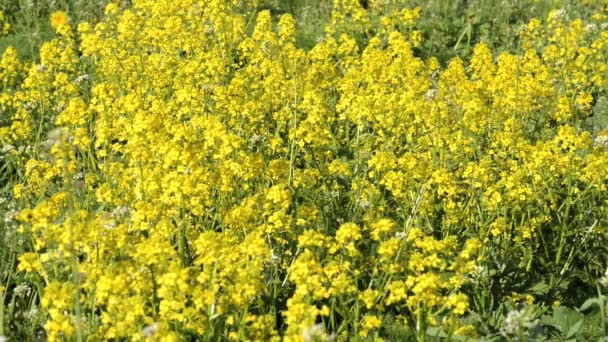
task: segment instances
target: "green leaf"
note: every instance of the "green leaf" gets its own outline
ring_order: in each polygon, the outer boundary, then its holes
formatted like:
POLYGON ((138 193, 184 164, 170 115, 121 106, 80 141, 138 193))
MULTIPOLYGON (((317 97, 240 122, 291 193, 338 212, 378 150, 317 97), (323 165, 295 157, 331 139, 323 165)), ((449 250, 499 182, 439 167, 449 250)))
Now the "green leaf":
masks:
POLYGON ((583 319, 580 319, 580 320, 570 327, 567 334, 565 338, 567 339, 571 339, 575 337, 579 332, 581 328, 583 323, 583 319))
POLYGON ((543 280, 535 284, 526 290, 525 293, 527 293, 535 295, 542 295, 547 293, 549 289, 549 287, 547 283, 543 280))
POLYGON ((590 309, 591 307, 595 305, 600 306, 601 304, 601 303, 598 298, 592 298, 587 300, 581 305, 582 306, 578 309, 581 311, 586 311, 590 309))
POLYGON ((439 337, 443 337, 443 338, 447 337, 447 335, 443 330, 438 327, 429 327, 426 332, 426 333, 428 336, 439 337))
POLYGON ((576 335, 581 327, 584 316, 579 312, 573 309, 565 307, 558 307, 553 310, 552 316, 544 315, 541 320, 544 324, 552 326, 559 330, 563 336, 567 339, 572 337, 571 334, 576 335))
POLYGON ((467 341, 471 339, 468 337, 457 335, 449 335, 439 327, 431 327, 427 329, 426 334, 427 336, 444 338, 448 338, 448 336, 451 341, 467 341))

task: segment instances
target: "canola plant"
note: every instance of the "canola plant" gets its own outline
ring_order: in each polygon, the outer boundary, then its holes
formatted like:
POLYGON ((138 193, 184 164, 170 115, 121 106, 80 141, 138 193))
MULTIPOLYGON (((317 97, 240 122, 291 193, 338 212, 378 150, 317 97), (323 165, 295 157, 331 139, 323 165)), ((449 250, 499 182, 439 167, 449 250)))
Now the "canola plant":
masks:
POLYGON ((468 62, 455 58, 444 66, 435 58, 421 58, 416 52, 424 37, 416 25, 422 9, 408 7, 407 1, 370 1, 366 9, 354 0, 335 0, 325 36, 309 51, 295 46, 296 22, 289 13, 276 18, 251 0, 137 0, 130 6, 108 5, 100 24, 72 23, 64 12, 54 13, 50 20, 58 36, 41 47, 39 63, 20 61, 15 49, 8 48, 0 61, 0 134, 6 166, 18 180, 12 189, 18 233, 30 240, 30 249, 19 256, 18 269, 37 283, 48 340, 158 339, 301 341, 336 339, 382 340, 387 318, 407 327, 418 340, 424 340, 431 328, 450 338, 483 336, 485 329, 468 316, 486 320, 499 302, 581 305, 571 292, 575 289, 595 289, 597 278, 606 271, 608 227, 608 134, 592 127, 594 105, 605 93, 608 71, 608 13, 602 4, 587 22, 557 10, 519 29, 520 51, 497 53, 481 42, 468 62), (544 284, 542 292, 525 291, 534 284, 544 284))

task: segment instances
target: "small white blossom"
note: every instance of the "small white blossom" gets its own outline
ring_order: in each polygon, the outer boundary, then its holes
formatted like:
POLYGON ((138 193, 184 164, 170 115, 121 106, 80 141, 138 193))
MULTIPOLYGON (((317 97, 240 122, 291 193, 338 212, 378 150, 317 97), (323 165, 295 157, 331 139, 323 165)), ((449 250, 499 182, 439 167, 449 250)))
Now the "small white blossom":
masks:
POLYGON ((89 79, 89 75, 85 74, 84 74, 75 78, 75 80, 74 80, 76 84, 80 84, 89 79))
POLYGON ((606 148, 608 148, 608 135, 599 135, 595 137, 594 141, 594 145, 599 146, 606 148))
POLYGON ((530 321, 529 317, 527 317, 525 307, 520 310, 513 310, 508 313, 501 330, 504 336, 518 336, 528 330, 532 329, 538 324, 538 320, 530 321))
POLYGON ((272 251, 270 260, 272 263, 276 263, 277 259, 278 261, 278 256, 273 252, 275 251, 272 251))
POLYGON ((14 221, 19 212, 20 211, 14 210, 10 210, 5 214, 4 218, 4 222, 6 223, 10 223, 14 221))
POLYGON ((36 106, 36 104, 32 102, 27 102, 23 104, 23 109, 27 110, 31 110, 35 108, 36 106))
POLYGON ((118 206, 112 211, 111 216, 115 219, 122 219, 129 214, 130 210, 128 207, 120 206, 118 206))
POLYGON ((366 199, 364 199, 359 202, 359 206, 363 209, 367 209, 371 207, 371 202, 366 199))
POLYGON ((25 319, 31 320, 36 318, 38 314, 38 310, 36 308, 32 308, 32 309, 28 311, 23 314, 25 319))
POLYGON ((156 323, 154 323, 150 325, 145 327, 142 332, 142 334, 145 336, 143 337, 150 338, 154 336, 158 330, 158 324, 156 323))
POLYGON ((109 230, 111 230, 115 228, 116 226, 116 222, 113 220, 106 220, 103 225, 104 229, 109 230))
POLYGON ((552 14, 552 19, 558 21, 567 21, 568 17, 566 10, 562 8, 562 9, 555 11, 552 14))
POLYGON ((585 31, 589 33, 592 33, 597 31, 597 25, 593 24, 589 24, 585 26, 585 31))
POLYGON ((314 341, 320 339, 322 339, 325 335, 325 333, 324 328, 322 324, 316 324, 304 329, 304 330, 302 334, 304 341, 314 341))
POLYGON ((8 144, 2 147, 1 152, 4 154, 6 154, 11 151, 15 149, 16 148, 12 145, 8 144))
POLYGON ((24 283, 17 285, 14 289, 14 295, 18 297, 27 296, 30 294, 31 290, 31 288, 25 283, 24 283))
POLYGON ((488 276, 488 269, 485 267, 480 265, 476 265, 474 271, 473 270, 473 275, 477 277, 484 277, 488 276))
POLYGON ((262 136, 256 134, 250 137, 250 142, 251 144, 255 144, 261 140, 262 140, 262 136))
POLYGON ((433 100, 438 92, 438 90, 436 89, 430 89, 426 92, 425 96, 425 100, 428 101, 429 101, 433 100))
POLYGON ((56 128, 48 132, 48 139, 47 141, 51 146, 56 145, 62 145, 67 134, 67 130, 63 128, 56 128))

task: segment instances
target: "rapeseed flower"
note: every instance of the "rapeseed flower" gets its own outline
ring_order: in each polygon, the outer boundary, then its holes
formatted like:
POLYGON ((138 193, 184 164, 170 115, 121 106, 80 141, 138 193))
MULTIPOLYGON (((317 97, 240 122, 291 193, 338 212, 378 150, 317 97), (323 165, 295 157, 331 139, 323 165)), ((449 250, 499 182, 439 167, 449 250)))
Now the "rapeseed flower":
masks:
POLYGON ((62 11, 54 11, 50 16, 50 23, 53 28, 57 31, 60 27, 65 25, 69 22, 69 18, 66 12, 62 11))
MULTIPOLYGON (((41 304, 48 313, 45 328, 50 339, 71 338, 85 332, 95 339, 182 338, 252 340, 312 340, 355 331, 362 336, 375 336, 388 314, 398 316, 421 337, 430 325, 458 334, 475 335, 458 319, 474 308, 471 291, 498 272, 491 260, 511 260, 519 278, 542 261, 553 263, 547 270, 553 280, 571 262, 583 263, 576 241, 580 227, 596 227, 587 234, 599 234, 608 219, 605 211, 586 211, 606 201, 608 175, 604 133, 588 134, 583 128, 597 92, 606 82, 606 60, 607 38, 561 12, 528 23, 522 53, 494 52, 486 43, 475 46, 470 61, 455 58, 445 67, 433 58, 424 61, 414 50, 422 38, 416 27, 421 11, 398 2, 378 1, 365 8, 356 0, 334 1, 326 38, 307 51, 296 47, 297 26, 292 15, 282 15, 275 29, 273 14, 245 1, 142 0, 122 9, 114 1, 106 7, 104 20, 94 26, 83 22, 75 33, 65 12, 54 12, 50 21, 58 35, 40 49, 40 65, 21 63, 15 49, 7 49, 0 63, 0 101, 3 156, 19 167, 19 183, 12 186, 12 196, 24 205, 10 221, 33 240, 32 247, 19 257, 19 270, 43 278, 41 304)), ((537 301, 523 295, 500 295, 514 301, 537 301)))

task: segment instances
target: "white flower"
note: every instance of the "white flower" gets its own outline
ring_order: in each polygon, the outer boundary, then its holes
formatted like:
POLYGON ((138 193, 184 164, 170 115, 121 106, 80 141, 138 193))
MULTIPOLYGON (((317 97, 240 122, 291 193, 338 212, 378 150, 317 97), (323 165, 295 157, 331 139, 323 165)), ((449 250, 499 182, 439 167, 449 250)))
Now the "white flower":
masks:
POLYGON ((538 320, 530 321, 529 317, 526 314, 526 309, 522 308, 521 310, 513 310, 508 313, 501 330, 504 336, 516 336, 520 335, 526 331, 533 328, 538 324, 538 320))
POLYGON ((589 32, 590 33, 596 32, 597 30, 597 25, 593 24, 589 24, 585 26, 585 31, 589 32))
POLYGON ((274 251, 271 252, 271 256, 270 260, 272 263, 276 263, 277 259, 278 261, 278 257, 274 252, 274 251))
POLYGON ((485 267, 481 265, 476 265, 475 268, 472 273, 474 277, 480 277, 484 278, 488 276, 488 269, 485 267))
POLYGON ((256 134, 250 137, 250 142, 251 144, 255 144, 263 139, 263 137, 259 135, 256 134))
POLYGON ((552 14, 552 19, 557 21, 566 20, 567 22, 567 14, 566 10, 562 8, 562 9, 555 11, 552 14))
POLYGON ((146 338, 150 338, 158 331, 158 327, 157 323, 154 323, 149 326, 147 326, 143 329, 142 333, 146 338))
POLYGON ((4 222, 6 223, 10 223, 14 221, 16 216, 18 215, 19 211, 15 210, 10 210, 5 214, 4 218, 4 222))
POLYGON ((118 206, 112 211, 111 216, 115 219, 119 220, 124 218, 125 217, 129 214, 130 210, 128 207, 120 206, 118 206))
POLYGON ((27 102, 23 104, 23 109, 28 110, 34 109, 36 106, 36 104, 32 102, 28 102, 30 101, 27 102))
POLYGON ((28 319, 29 320, 36 318, 38 314, 38 310, 35 308, 33 308, 28 311, 24 313, 24 318, 28 319))
POLYGON ((599 135, 595 137, 594 141, 594 145, 599 146, 606 148, 608 148, 608 136, 606 135, 599 135))
POLYGON ((314 341, 322 338, 325 336, 325 332, 322 324, 315 324, 303 330, 302 337, 303 337, 305 341, 314 341))
POLYGON ((17 285, 14 289, 14 295, 18 297, 24 296, 28 296, 30 294, 31 290, 29 286, 25 283, 24 283, 17 285))
POLYGON ((524 311, 514 310, 508 313, 503 325, 502 330, 503 334, 508 335, 519 335, 522 329, 521 322, 523 317, 524 311))
POLYGON ((370 208, 371 207, 371 203, 366 199, 364 199, 360 201, 359 204, 360 207, 365 210, 366 209, 370 208))
POLYGON ((75 80, 74 80, 76 84, 80 84, 85 81, 89 79, 89 75, 85 74, 84 74, 75 78, 75 80))
POLYGON ((433 100, 438 92, 438 90, 436 89, 430 89, 426 92, 425 96, 425 100, 428 101, 429 101, 433 100))
POLYGON ((58 127, 48 132, 48 138, 52 145, 53 144, 60 144, 64 141, 63 140, 67 133, 66 129, 58 127))
POLYGON ((12 145, 8 144, 2 147, 1 152, 4 154, 6 154, 11 151, 15 149, 16 148, 12 145))

